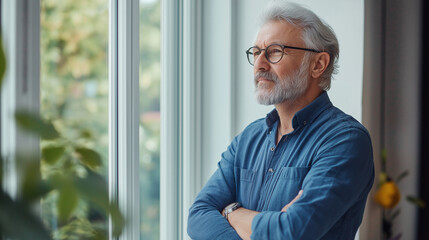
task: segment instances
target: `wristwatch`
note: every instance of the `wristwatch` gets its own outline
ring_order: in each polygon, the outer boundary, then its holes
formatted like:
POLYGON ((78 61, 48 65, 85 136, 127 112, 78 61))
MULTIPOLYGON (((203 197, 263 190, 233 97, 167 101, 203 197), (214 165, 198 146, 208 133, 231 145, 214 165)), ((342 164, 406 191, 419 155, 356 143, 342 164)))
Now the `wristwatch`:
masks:
POLYGON ((232 212, 241 207, 241 205, 239 202, 235 202, 230 204, 224 208, 224 216, 227 220, 228 218, 228 214, 232 212))

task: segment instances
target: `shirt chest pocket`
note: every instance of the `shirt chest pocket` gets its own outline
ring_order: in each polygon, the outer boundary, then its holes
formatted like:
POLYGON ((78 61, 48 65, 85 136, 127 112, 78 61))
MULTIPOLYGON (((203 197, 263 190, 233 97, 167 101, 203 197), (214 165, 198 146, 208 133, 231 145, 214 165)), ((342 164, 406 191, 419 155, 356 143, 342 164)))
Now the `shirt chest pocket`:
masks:
POLYGON ((307 174, 310 168, 306 167, 282 167, 279 172, 277 180, 273 188, 272 193, 267 210, 279 211, 287 204, 295 198, 302 186, 303 181, 307 174))
POLYGON ((251 197, 253 192, 255 173, 253 170, 246 169, 236 168, 236 172, 239 172, 239 176, 237 196, 237 201, 241 203, 243 206, 249 208, 249 207, 251 203, 251 197))

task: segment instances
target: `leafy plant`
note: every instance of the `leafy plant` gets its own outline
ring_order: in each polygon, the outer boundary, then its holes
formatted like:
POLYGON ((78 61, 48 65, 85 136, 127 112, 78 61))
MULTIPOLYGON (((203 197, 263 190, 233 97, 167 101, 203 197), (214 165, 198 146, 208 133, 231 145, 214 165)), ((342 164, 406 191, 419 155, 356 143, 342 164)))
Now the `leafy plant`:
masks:
MULTIPOLYGON (((395 179, 391 178, 387 173, 386 169, 387 161, 387 154, 385 149, 383 149, 381 157, 381 171, 379 177, 379 182, 378 189, 375 195, 375 200, 383 209, 382 229, 383 231, 384 239, 391 240, 399 240, 403 234, 400 233, 393 237, 393 223, 396 218, 400 215, 401 211, 400 209, 395 209, 401 198, 401 193, 397 185, 400 181, 406 177, 410 173, 406 170, 404 171, 395 179)), ((425 207, 425 202, 419 198, 414 196, 407 196, 407 200, 411 203, 421 208, 425 207)))
MULTIPOLYGON (((47 199, 51 198, 55 200, 56 210, 59 229, 58 233, 53 230, 56 235, 60 236, 72 229, 78 230, 76 227, 81 226, 76 222, 86 222, 91 224, 79 230, 86 229, 79 237, 86 235, 92 239, 96 237, 108 236, 107 221, 109 214, 112 218, 114 227, 113 232, 114 236, 119 236, 124 225, 124 220, 118 208, 115 204, 109 202, 108 189, 107 183, 104 177, 97 172, 102 164, 101 156, 97 152, 78 143, 74 140, 65 138, 62 134, 57 131, 52 122, 43 120, 39 116, 19 111, 16 115, 16 121, 22 128, 30 133, 40 136, 46 143, 42 150, 42 159, 41 164, 44 170, 46 176, 37 175, 37 178, 33 177, 34 173, 28 171, 25 176, 32 178, 28 181, 23 181, 29 183, 30 187, 24 187, 24 193, 38 189, 41 191, 31 194, 47 199), (78 211, 78 207, 83 205, 84 213, 78 211), (89 214, 97 215, 97 217, 88 217, 89 214), (30 186, 35 183, 39 183, 39 186, 30 186), (48 187, 49 191, 45 191, 48 187), (106 224, 99 224, 102 222, 106 224)), ((65 239, 70 239, 69 235, 66 235, 65 239)), ((38 168, 32 170, 41 172, 38 168)))
MULTIPOLYGON (((18 197, 12 198, 3 188, 2 175, 0 175, 0 232, 6 237, 12 239, 70 239, 107 239, 108 234, 107 219, 109 215, 113 223, 113 236, 119 236, 124 226, 125 221, 116 204, 109 201, 107 181, 97 172, 101 165, 101 157, 97 152, 71 139, 64 137, 56 128, 52 122, 41 119, 38 115, 25 112, 17 112, 15 116, 18 126, 29 133, 39 137, 48 143, 43 147, 41 159, 39 154, 31 154, 23 155, 16 152, 16 171, 23 175, 22 183, 18 187, 18 197), (34 210, 34 206, 53 196, 55 200, 57 225, 60 227, 61 231, 46 228, 46 224, 34 210), (40 167, 48 168, 46 176, 42 176, 40 167), (83 205, 86 211, 78 211, 78 205, 83 205), (94 215, 88 219, 87 214, 94 215)), ((6 62, 0 38, 0 88, 6 67, 6 62)), ((0 173, 3 173, 3 159, 0 157, 0 173)))

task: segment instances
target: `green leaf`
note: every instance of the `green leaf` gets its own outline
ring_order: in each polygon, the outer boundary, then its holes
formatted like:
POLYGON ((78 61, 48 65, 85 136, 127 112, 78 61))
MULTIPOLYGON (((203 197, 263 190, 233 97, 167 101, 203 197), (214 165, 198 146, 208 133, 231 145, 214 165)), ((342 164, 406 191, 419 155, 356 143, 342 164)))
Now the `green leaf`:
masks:
POLYGON ((83 164, 91 169, 95 169, 103 164, 102 163, 101 157, 98 153, 93 150, 87 148, 79 147, 74 150, 78 153, 79 157, 79 158, 83 164))
POLYGON ((2 189, 0 192, 0 228, 2 232, 3 236, 12 239, 51 239, 50 235, 41 221, 39 217, 32 213, 30 209, 28 204, 24 204, 23 202, 18 202, 11 199, 2 189))
POLYGON ((3 186, 3 165, 4 161, 1 155, 0 156, 0 186, 3 186))
POLYGON ((397 177, 396 182, 398 183, 407 176, 409 175, 409 171, 407 170, 404 171, 397 177))
POLYGON ((385 172, 380 172, 379 177, 379 183, 378 188, 383 184, 388 181, 388 177, 389 178, 385 172))
POLYGON ((107 231, 105 230, 100 229, 96 229, 95 231, 94 229, 94 234, 93 239, 96 240, 104 240, 108 239, 107 231))
POLYGON ((88 174, 86 178, 74 178, 74 184, 82 197, 89 200, 107 212, 108 212, 109 206, 108 185, 105 179, 100 175, 88 169, 88 174))
POLYGON ((6 70, 6 60, 4 51, 2 42, 2 38, 0 34, 0 90, 3 82, 3 78, 6 70))
POLYGON ((78 194, 75 188, 72 183, 67 181, 69 180, 65 180, 61 185, 61 190, 60 188, 59 193, 58 203, 57 205, 59 218, 60 222, 64 222, 70 218, 77 206, 78 202, 79 199, 78 194))
POLYGON ((422 199, 418 197, 408 195, 406 199, 411 203, 416 205, 421 208, 425 208, 426 207, 426 203, 422 199))
POLYGON ((23 161, 21 167, 23 170, 23 174, 24 178, 22 184, 22 199, 28 202, 33 202, 38 200, 47 193, 52 190, 51 186, 47 182, 42 180, 41 175, 39 161, 38 159, 29 159, 29 161, 23 161))
POLYGON ((47 146, 42 149, 42 156, 44 161, 49 164, 54 164, 58 161, 65 151, 65 147, 63 146, 47 146))
POLYGON ((110 207, 110 213, 113 224, 113 228, 112 233, 114 237, 118 237, 122 232, 123 227, 125 226, 125 220, 120 211, 118 206, 114 204, 111 204, 110 207))
POLYGON ((402 212, 400 211, 402 210, 398 209, 394 211, 391 216, 391 221, 392 221, 398 216, 400 216, 398 215, 402 212))
POLYGON ((85 178, 75 178, 75 185, 79 192, 82 197, 87 199, 103 210, 106 214, 110 214, 113 224, 113 235, 118 236, 120 235, 125 224, 125 220, 120 211, 117 205, 109 202, 108 190, 108 186, 106 180, 100 175, 92 171, 88 170, 88 176, 85 178))
POLYGON ((382 165, 382 169, 384 170, 386 165, 387 159, 387 152, 385 148, 384 147, 381 151, 381 157, 382 165))
POLYGON ((91 131, 84 129, 86 130, 82 130, 80 133, 80 137, 87 139, 89 139, 93 137, 93 135, 91 131))
POLYGON ((51 140, 49 139, 54 139, 59 137, 59 134, 51 122, 46 122, 41 119, 39 115, 33 113, 18 111, 20 112, 16 112, 15 117, 17 123, 22 129, 27 131, 31 133, 39 135, 42 139, 51 140))

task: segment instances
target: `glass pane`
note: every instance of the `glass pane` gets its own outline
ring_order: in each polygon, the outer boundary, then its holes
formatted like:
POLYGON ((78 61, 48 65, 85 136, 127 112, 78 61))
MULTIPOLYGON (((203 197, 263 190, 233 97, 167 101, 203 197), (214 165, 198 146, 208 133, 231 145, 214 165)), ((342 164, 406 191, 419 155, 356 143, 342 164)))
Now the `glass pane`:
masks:
POLYGON ((43 178, 58 179, 62 181, 62 191, 52 191, 42 201, 42 217, 45 223, 52 231, 55 239, 93 239, 97 236, 106 236, 107 225, 108 221, 104 212, 95 207, 87 200, 79 197, 79 190, 71 182, 67 185, 69 179, 82 178, 94 172, 106 178, 108 165, 108 22, 108 12, 109 0, 41 0, 41 84, 40 88, 41 100, 41 114, 43 118, 52 120, 56 129, 60 132, 62 138, 49 141, 45 140, 41 141, 43 157, 41 168, 43 178), (93 160, 86 161, 84 156, 89 156, 93 160), (59 157, 52 157, 55 150, 59 157), (97 159, 102 161, 100 167, 97 163, 97 159), (50 148, 51 155, 47 154, 50 148))
POLYGON ((151 240, 159 239, 160 227, 160 127, 160 77, 161 73, 160 66, 160 47, 161 43, 160 24, 160 0, 140 0, 140 79, 139 83, 140 87, 140 183, 140 213, 141 217, 140 228, 140 239, 151 240))

